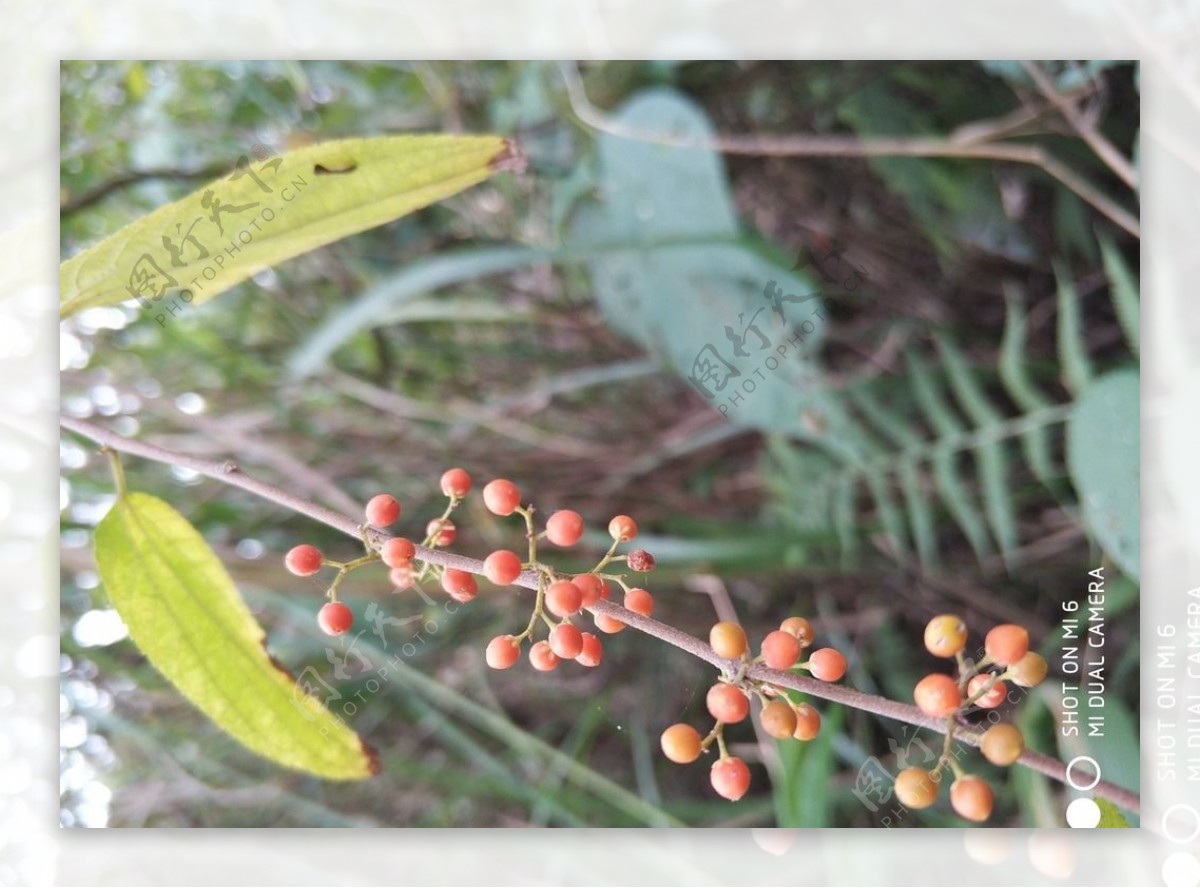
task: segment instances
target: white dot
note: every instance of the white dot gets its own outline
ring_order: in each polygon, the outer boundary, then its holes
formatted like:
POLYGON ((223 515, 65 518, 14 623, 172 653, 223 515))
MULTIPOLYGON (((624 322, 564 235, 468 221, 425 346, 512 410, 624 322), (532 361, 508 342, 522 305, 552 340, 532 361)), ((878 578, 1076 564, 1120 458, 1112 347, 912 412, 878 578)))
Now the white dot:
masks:
POLYGON ((1069 826, 1073 828, 1083 828, 1090 829, 1098 827, 1101 817, 1101 811, 1098 805, 1090 798, 1077 798, 1068 805, 1066 812, 1066 819, 1069 826))
POLYGON ((1162 866, 1162 879, 1167 888, 1194 888, 1200 884, 1200 860, 1194 855, 1184 852, 1176 852, 1166 858, 1162 866))

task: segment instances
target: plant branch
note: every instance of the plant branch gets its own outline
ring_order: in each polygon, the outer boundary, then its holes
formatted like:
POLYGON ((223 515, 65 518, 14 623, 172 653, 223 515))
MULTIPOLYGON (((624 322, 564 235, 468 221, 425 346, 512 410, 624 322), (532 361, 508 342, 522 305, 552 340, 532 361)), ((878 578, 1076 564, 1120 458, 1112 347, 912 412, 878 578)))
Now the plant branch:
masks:
POLYGON ((214 179, 230 170, 228 162, 195 169, 151 169, 128 173, 112 178, 89 190, 60 203, 60 216, 65 216, 97 203, 111 194, 137 183, 152 179, 173 179, 187 181, 214 179))
MULTIPOLYGON (((231 461, 210 461, 175 452, 152 444, 128 438, 88 421, 63 415, 59 422, 64 429, 91 440, 107 449, 190 470, 247 491, 283 507, 305 515, 361 541, 361 527, 354 519, 299 497, 269 483, 247 476, 231 461)), ((790 672, 774 670, 761 665, 752 665, 745 669, 745 676, 869 713, 946 734, 946 720, 927 716, 916 707, 790 672)), ((638 614, 603 599, 589 608, 594 613, 605 614, 696 657, 729 674, 737 673, 742 663, 720 657, 703 641, 656 620, 638 614)), ((418 545, 415 557, 425 562, 482 575, 485 568, 480 560, 418 545)), ((1065 784, 1067 771, 1061 761, 1027 749, 1017 762, 1065 784)), ((1137 814, 1141 811, 1138 794, 1102 780, 1093 788, 1093 793, 1137 814)), ((538 571, 528 568, 512 584, 537 591, 538 571)), ((955 737, 977 747, 982 734, 975 728, 959 727, 955 737)), ((371 543, 378 548, 389 536, 372 530, 371 543)))

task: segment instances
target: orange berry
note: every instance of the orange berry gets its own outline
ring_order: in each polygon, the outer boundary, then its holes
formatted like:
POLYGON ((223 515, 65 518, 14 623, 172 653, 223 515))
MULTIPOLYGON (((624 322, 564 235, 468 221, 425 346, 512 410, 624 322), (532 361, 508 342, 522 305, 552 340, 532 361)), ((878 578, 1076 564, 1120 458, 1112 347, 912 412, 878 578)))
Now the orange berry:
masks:
POLYGON ((582 593, 578 586, 569 581, 561 580, 551 584, 545 593, 545 605, 550 612, 561 618, 565 618, 579 611, 582 603, 582 593))
POLYGON ((365 514, 368 524, 378 528, 384 528, 391 525, 399 518, 401 511, 400 503, 392 496, 385 494, 378 494, 367 503, 365 510, 365 514))
POLYGON ((638 527, 634 519, 626 515, 619 515, 612 518, 608 526, 608 531, 613 540, 619 542, 630 541, 636 537, 638 532, 638 527))
POLYGON ((653 614, 654 603, 652 595, 646 589, 636 588, 632 588, 626 594, 624 600, 624 607, 629 610, 649 618, 653 614))
POLYGON ((838 650, 831 648, 823 648, 815 651, 809 656, 808 663, 811 674, 817 679, 828 682, 834 682, 839 680, 844 676, 847 669, 847 662, 845 656, 838 650))
POLYGON ((722 621, 717 623, 711 628, 709 639, 710 645, 718 656, 728 659, 736 659, 741 657, 746 653, 748 646, 746 635, 741 626, 735 623, 722 621))
POLYGON ((535 643, 531 646, 529 653, 529 660, 534 669, 541 671, 553 671, 559 664, 559 658, 553 651, 548 642, 543 640, 535 643))
POLYGON ((964 649, 968 634, 966 625, 960 617, 953 615, 939 615, 930 620, 924 631, 924 643, 930 653, 939 657, 952 658, 964 649))
POLYGON ((561 510, 553 513, 547 521, 546 536, 549 542, 561 547, 567 547, 575 545, 581 538, 584 530, 584 522, 582 517, 579 513, 572 510, 561 510))
POLYGON ((307 544, 301 544, 289 550, 284 559, 287 570, 296 576, 305 577, 315 575, 321 569, 323 561, 322 553, 315 547, 307 544))
POLYGON ((401 537, 394 537, 385 541, 380 550, 381 559, 389 568, 398 568, 410 566, 416 551, 414 544, 408 539, 401 537))
POLYGON ((549 645, 554 654, 563 659, 572 660, 579 656, 583 648, 583 634, 578 628, 569 623, 563 623, 551 629, 548 640, 549 645))
POLYGON ((739 723, 747 717, 750 707, 749 701, 745 693, 735 686, 727 683, 717 683, 710 688, 706 695, 706 703, 709 713, 718 721, 729 724, 739 723))
POLYGON ((452 544, 456 538, 457 532, 455 524, 449 519, 432 519, 426 526, 426 535, 429 540, 429 546, 444 547, 452 544))
POLYGON ((962 701, 962 695, 955 680, 947 675, 935 673, 926 676, 917 683, 913 693, 916 704, 926 714, 937 718, 949 716, 958 709, 962 701))
POLYGON ((396 590, 405 590, 412 587, 415 583, 416 573, 411 563, 400 567, 393 568, 389 570, 389 581, 396 590))
POLYGON ((669 760, 678 764, 687 764, 695 761, 701 754, 701 738, 699 734, 692 726, 682 723, 677 723, 664 730, 660 739, 662 751, 669 760))
POLYGON ((780 626, 781 630, 796 637, 802 649, 811 645, 815 637, 815 633, 811 624, 807 619, 800 617, 789 617, 782 622, 780 626))
POLYGON ((795 705, 797 724, 792 736, 797 740, 808 741, 816 737, 819 732, 821 724, 821 718, 819 713, 812 705, 805 703, 795 705))
POLYGON ((441 583, 442 587, 454 600, 465 603, 476 597, 478 590, 477 581, 472 573, 452 568, 446 568, 442 574, 441 583))
POLYGON ((748 766, 738 757, 725 757, 713 763, 710 773, 710 780, 713 787, 718 794, 731 801, 735 801, 741 798, 749 788, 750 776, 748 766))
MULTIPOLYGON (((993 687, 977 699, 974 705, 987 709, 994 708, 1000 705, 1005 700, 1006 690, 1004 682, 998 681, 993 687)), ((994 676, 981 674, 972 677, 969 681, 967 687, 967 698, 972 697, 990 682, 994 676)))
POLYGON ((453 468, 448 470, 441 476, 440 483, 441 490, 446 497, 461 498, 466 496, 472 487, 472 480, 469 474, 461 468, 453 468))
POLYGON ((607 634, 616 634, 622 631, 626 628, 626 624, 620 620, 604 614, 594 614, 594 625, 601 631, 607 634))
POLYGON ((641 549, 637 549, 628 553, 626 560, 630 569, 637 572, 649 572, 653 570, 656 564, 655 558, 647 551, 641 549))
POLYGON ((769 668, 781 670, 790 669, 796 662, 801 652, 801 646, 797 637, 781 629, 770 632, 764 639, 761 646, 761 654, 764 662, 769 668))
POLYGON ((991 629, 985 638, 985 652, 991 660, 999 665, 1004 666, 1017 662, 1025 656, 1029 648, 1029 639, 1028 632, 1024 627, 1013 624, 1002 624, 991 629))
POLYGON ((777 699, 765 704, 760 713, 760 723, 764 731, 770 736, 776 739, 790 739, 797 728, 797 719, 795 711, 788 701, 781 699, 777 699))
POLYGON ((903 770, 898 774, 894 786, 897 799, 907 808, 920 809, 929 807, 936 801, 939 787, 937 780, 932 772, 919 767, 911 767, 903 770))
POLYGON ((351 609, 341 602, 326 602, 319 611, 317 618, 319 627, 327 634, 333 636, 342 636, 352 627, 354 618, 351 609))
POLYGON ((982 822, 988 819, 992 811, 994 799, 992 789, 984 779, 973 775, 966 775, 954 781, 950 789, 951 806, 955 812, 966 819, 976 822, 982 822))
POLYGON ((511 515, 520 506, 520 494, 518 488, 512 482, 505 479, 498 479, 490 482, 484 487, 482 492, 484 503, 487 509, 498 516, 505 517, 511 515))
POLYGON ((1029 651, 1017 661, 1008 665, 1007 670, 1013 683, 1021 687, 1033 687, 1041 683, 1048 671, 1048 665, 1045 659, 1038 653, 1029 651))
POLYGON ((1001 723, 991 726, 982 736, 980 745, 981 751, 985 758, 994 765, 1007 766, 1015 762, 1024 751, 1024 739, 1020 730, 1011 724, 1001 723))
POLYGON ((520 557, 508 550, 497 550, 488 555, 484 562, 484 575, 494 584, 503 586, 511 584, 520 576, 522 563, 520 557))
POLYGON ((602 579, 594 574, 581 574, 571 580, 580 590, 582 595, 581 606, 586 608, 592 606, 599 600, 609 598, 609 591, 607 585, 602 579))
POLYGON ((501 635, 493 638, 486 647, 485 658, 488 666, 498 670, 507 669, 514 665, 519 657, 520 648, 511 635, 501 635))
POLYGON ((596 636, 587 632, 582 632, 582 649, 575 659, 579 664, 588 667, 597 667, 601 661, 603 650, 602 644, 596 636))

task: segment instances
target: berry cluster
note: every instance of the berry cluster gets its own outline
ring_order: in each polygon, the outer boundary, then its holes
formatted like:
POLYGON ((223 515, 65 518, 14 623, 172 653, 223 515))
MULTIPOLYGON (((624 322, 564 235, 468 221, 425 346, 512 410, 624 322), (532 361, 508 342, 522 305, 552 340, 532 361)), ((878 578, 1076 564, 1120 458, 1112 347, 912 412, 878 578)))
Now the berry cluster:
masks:
MULTIPOLYGON (((966 712, 972 708, 995 709, 1009 697, 1006 682, 1027 689, 1040 683, 1047 675, 1047 663, 1041 655, 1029 649, 1029 636, 1026 628, 1013 624, 996 625, 985 637, 983 657, 976 662, 964 656, 968 633, 964 620, 954 615, 940 615, 929 621, 924 632, 925 647, 932 655, 956 660, 958 677, 933 672, 920 680, 914 690, 914 701, 920 710, 931 717, 947 719, 945 750, 932 771, 919 767, 906 768, 896 777, 895 792, 901 804, 914 809, 927 808, 937 800, 942 771, 949 766, 955 777, 950 789, 951 806, 960 816, 979 823, 988 819, 993 807, 993 790, 983 778, 965 773, 950 753, 951 745, 966 712)), ((1024 752, 1024 739, 1019 729, 1010 723, 995 722, 979 738, 983 756, 996 766, 1012 765, 1024 752)))
POLYGON ((732 662, 706 694, 706 706, 716 724, 703 739, 696 729, 685 723, 670 725, 661 736, 662 751, 670 761, 681 764, 693 763, 716 741, 719 756, 710 767, 710 783, 719 795, 732 801, 740 799, 750 787, 750 771, 743 760, 728 753, 724 738, 725 725, 741 723, 749 716, 752 697, 760 701, 759 722, 764 732, 775 739, 809 741, 818 735, 821 723, 820 713, 808 703, 791 701, 781 689, 768 682, 747 677, 747 667, 759 663, 780 671, 805 670, 819 680, 835 683, 846 673, 847 659, 840 651, 829 647, 813 650, 803 661, 804 652, 814 644, 814 632, 811 623, 802 617, 789 617, 763 638, 758 657, 751 658, 746 634, 739 624, 719 621, 710 631, 709 641, 714 653, 732 662))

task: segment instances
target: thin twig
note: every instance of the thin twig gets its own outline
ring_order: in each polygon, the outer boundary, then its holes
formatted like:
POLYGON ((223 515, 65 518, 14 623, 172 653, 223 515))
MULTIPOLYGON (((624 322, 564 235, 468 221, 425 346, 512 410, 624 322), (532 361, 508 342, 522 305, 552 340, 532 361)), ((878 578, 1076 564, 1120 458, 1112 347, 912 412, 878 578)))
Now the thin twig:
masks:
MULTIPOLYGON (((61 415, 60 426, 110 449, 169 465, 182 467, 250 492, 286 508, 305 515, 360 540, 360 526, 354 519, 307 501, 280 488, 245 475, 233 463, 204 460, 128 438, 84 420, 61 415)), ((945 734, 945 720, 927 716, 916 707, 800 675, 755 665, 746 669, 745 676, 887 718, 945 734)), ((594 613, 605 614, 696 657, 731 675, 738 671, 740 663, 721 657, 703 641, 663 623, 628 610, 603 599, 589 608, 594 613)), ((483 575, 483 561, 417 545, 416 558, 425 562, 483 575)), ((1057 781, 1066 783, 1066 768, 1061 761, 1027 749, 1017 761, 1057 781)), ((1139 795, 1101 779, 1091 792, 1133 812, 1140 812, 1139 795)), ((539 577, 535 570, 525 570, 513 584, 536 591, 539 577)), ((956 735, 967 744, 978 746, 981 735, 976 729, 963 728, 956 735)), ((388 535, 373 532, 372 543, 378 547, 388 535)))
POLYGON ((173 179, 186 181, 214 179, 230 170, 228 162, 191 170, 167 168, 136 171, 117 176, 91 189, 60 203, 60 215, 64 216, 76 212, 105 198, 112 193, 143 181, 154 179, 173 179))

